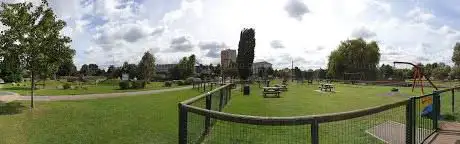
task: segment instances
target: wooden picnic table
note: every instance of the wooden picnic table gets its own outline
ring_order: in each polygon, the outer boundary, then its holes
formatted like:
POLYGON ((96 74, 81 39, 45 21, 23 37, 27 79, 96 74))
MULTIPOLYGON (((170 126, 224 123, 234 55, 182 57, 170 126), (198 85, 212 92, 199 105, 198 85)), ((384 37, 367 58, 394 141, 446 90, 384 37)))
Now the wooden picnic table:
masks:
POLYGON ((269 94, 272 94, 276 96, 276 97, 280 97, 280 87, 263 87, 263 96, 266 97, 268 93, 269 94))
POLYGON ((333 84, 327 83, 321 83, 319 88, 320 88, 321 91, 327 91, 331 92, 335 89, 333 84))

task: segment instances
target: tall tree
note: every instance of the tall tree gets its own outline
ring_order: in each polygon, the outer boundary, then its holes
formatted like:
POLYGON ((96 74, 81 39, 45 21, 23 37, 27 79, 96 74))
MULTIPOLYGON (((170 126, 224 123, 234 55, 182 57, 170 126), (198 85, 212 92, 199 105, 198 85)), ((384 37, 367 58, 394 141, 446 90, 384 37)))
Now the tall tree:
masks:
POLYGON ((344 72, 348 72, 352 73, 359 72, 363 72, 366 79, 376 79, 377 67, 380 59, 380 55, 379 48, 376 42, 372 41, 368 43, 361 38, 356 39, 343 41, 342 41, 336 50, 332 51, 329 57, 328 70, 328 75, 332 76, 336 78, 342 78, 344 72))
POLYGON ((254 51, 256 43, 255 38, 255 31, 252 27, 248 29, 246 28, 242 30, 240 34, 240 38, 238 46, 238 52, 236 61, 238 65, 238 69, 239 75, 242 80, 247 80, 251 74, 252 66, 254 58, 254 51))
POLYGON ((98 74, 100 70, 97 64, 89 64, 88 67, 88 74, 86 75, 90 76, 94 76, 98 74))
MULTIPOLYGON (((71 49, 69 45, 71 41, 70 37, 60 35, 60 33, 66 24, 63 20, 57 19, 52 9, 48 5, 47 0, 42 0, 41 5, 35 6, 29 2, 9 4, 3 3, 1 5, 2 11, 0 14, 0 22, 9 29, 1 31, 0 41, 6 53, 17 56, 19 59, 21 64, 24 64, 24 68, 31 72, 31 107, 34 107, 33 96, 34 98, 35 80, 37 75, 45 70, 43 69, 53 68, 49 70, 57 70, 57 67, 63 62, 72 58, 75 53, 75 50, 71 49)), ((50 71, 46 71, 47 74, 50 71)))
POLYGON ((154 75, 155 71, 155 59, 153 55, 148 52, 145 52, 143 57, 138 65, 139 78, 146 81, 150 81, 154 75))
POLYGON ((80 69, 79 73, 84 76, 89 76, 90 74, 89 66, 87 64, 83 64, 80 69))
POLYGON ((451 58, 452 62, 454 62, 455 65, 458 66, 460 65, 460 43, 458 42, 457 42, 454 47, 452 58, 452 60, 451 58))
POLYGON ((57 73, 58 76, 71 76, 75 74, 77 70, 76 71, 76 67, 73 62, 74 61, 66 61, 60 65, 58 70, 57 73))

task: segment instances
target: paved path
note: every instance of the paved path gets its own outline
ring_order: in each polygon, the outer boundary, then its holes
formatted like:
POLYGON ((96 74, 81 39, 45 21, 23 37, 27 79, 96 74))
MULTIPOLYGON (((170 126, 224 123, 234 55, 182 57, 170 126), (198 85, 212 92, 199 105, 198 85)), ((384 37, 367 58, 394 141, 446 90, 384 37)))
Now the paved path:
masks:
MULTIPOLYGON (((175 91, 183 90, 192 88, 192 86, 188 86, 184 87, 174 88, 155 90, 141 91, 129 92, 113 93, 97 94, 77 95, 71 95, 51 96, 34 96, 34 101, 57 101, 76 100, 97 99, 102 98, 109 98, 127 96, 143 95, 148 94, 155 94, 164 92, 175 91)), ((16 100, 30 100, 30 96, 18 96, 20 97, 16 100)))
POLYGON ((440 130, 425 141, 426 144, 460 144, 460 123, 452 122, 440 122, 440 130))

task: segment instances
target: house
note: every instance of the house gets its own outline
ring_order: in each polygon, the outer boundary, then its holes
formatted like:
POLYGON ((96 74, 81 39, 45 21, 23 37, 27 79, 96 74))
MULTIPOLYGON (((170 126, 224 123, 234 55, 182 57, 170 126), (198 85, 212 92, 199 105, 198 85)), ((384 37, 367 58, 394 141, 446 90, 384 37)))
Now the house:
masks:
POLYGON ((260 61, 262 62, 257 62, 252 64, 252 72, 254 76, 257 76, 259 71, 259 70, 263 69, 267 70, 267 69, 272 67, 272 64, 265 61, 260 61))

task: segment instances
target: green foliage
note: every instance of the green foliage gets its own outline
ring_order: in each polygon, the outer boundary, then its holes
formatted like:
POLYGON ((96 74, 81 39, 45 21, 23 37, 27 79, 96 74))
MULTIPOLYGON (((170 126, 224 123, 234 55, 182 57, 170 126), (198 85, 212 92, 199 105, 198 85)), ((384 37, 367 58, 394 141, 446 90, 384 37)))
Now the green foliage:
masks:
POLYGON ((147 81, 141 80, 136 80, 138 81, 133 81, 131 87, 133 89, 141 89, 145 88, 146 82, 147 81))
POLYGON ((128 81, 120 81, 119 84, 120 89, 125 90, 130 88, 131 86, 130 82, 128 81))
POLYGON ((455 65, 460 65, 460 43, 457 42, 454 47, 454 49, 453 54, 451 59, 453 63, 454 62, 455 65))
POLYGON ((59 76, 71 76, 75 74, 76 74, 77 70, 76 71, 76 67, 73 62, 74 61, 66 61, 60 65, 56 74, 59 76))
POLYGON ((342 41, 336 50, 332 51, 329 57, 328 70, 328 75, 337 78, 343 78, 343 73, 346 72, 352 73, 359 72, 364 72, 364 77, 369 80, 376 79, 377 65, 380 59, 380 55, 379 48, 376 42, 374 41, 367 43, 361 38, 356 39, 343 41, 342 41))
POLYGON ((432 74, 435 78, 439 80, 443 80, 448 78, 449 74, 451 71, 451 67, 447 65, 443 64, 445 63, 440 63, 437 67, 433 69, 432 74))
POLYGON ((129 79, 135 79, 133 78, 138 77, 138 69, 136 64, 129 64, 128 62, 124 62, 123 67, 122 65, 121 72, 124 73, 130 74, 129 75, 129 79))
POLYGON ((154 75, 155 71, 155 59, 152 54, 148 53, 150 52, 145 52, 143 57, 138 65, 139 79, 145 80, 146 81, 150 81, 154 75))
POLYGON ((460 79, 460 67, 458 66, 454 66, 449 74, 450 79, 460 79))
MULTIPOLYGON (((2 55, 17 58, 22 67, 31 72, 31 88, 34 88, 36 76, 49 76, 55 73, 61 63, 71 60, 75 53, 75 50, 71 49, 70 46, 71 39, 69 37, 61 35, 61 32, 66 25, 66 24, 63 20, 59 20, 47 3, 46 0, 43 0, 41 4, 35 7, 31 2, 17 3, 13 3, 9 4, 5 3, 1 4, 2 11, 0 14, 0 21, 4 26, 9 27, 1 32, 0 41, 2 48, 2 55)), ((33 89, 30 95, 34 95, 33 89)), ((33 101, 31 105, 33 108, 33 101)))
POLYGON ((66 83, 63 85, 63 89, 70 89, 71 88, 71 84, 70 83, 66 83))
POLYGON ((240 34, 240 38, 238 46, 238 52, 236 61, 238 65, 238 73, 241 79, 243 80, 247 80, 251 74, 252 66, 254 58, 254 51, 256 44, 255 35, 255 31, 252 27, 248 29, 246 28, 242 30, 240 34))
POLYGON ((194 77, 189 77, 185 80, 185 84, 188 85, 193 84, 195 79, 194 77))
POLYGON ((394 72, 394 68, 392 66, 383 64, 382 65, 379 69, 379 71, 383 79, 387 79, 393 76, 394 72))
POLYGON ((187 84, 182 80, 179 80, 175 81, 177 85, 181 86, 187 84))
POLYGON ((172 82, 170 81, 165 81, 164 84, 165 87, 171 87, 172 86, 172 82))

